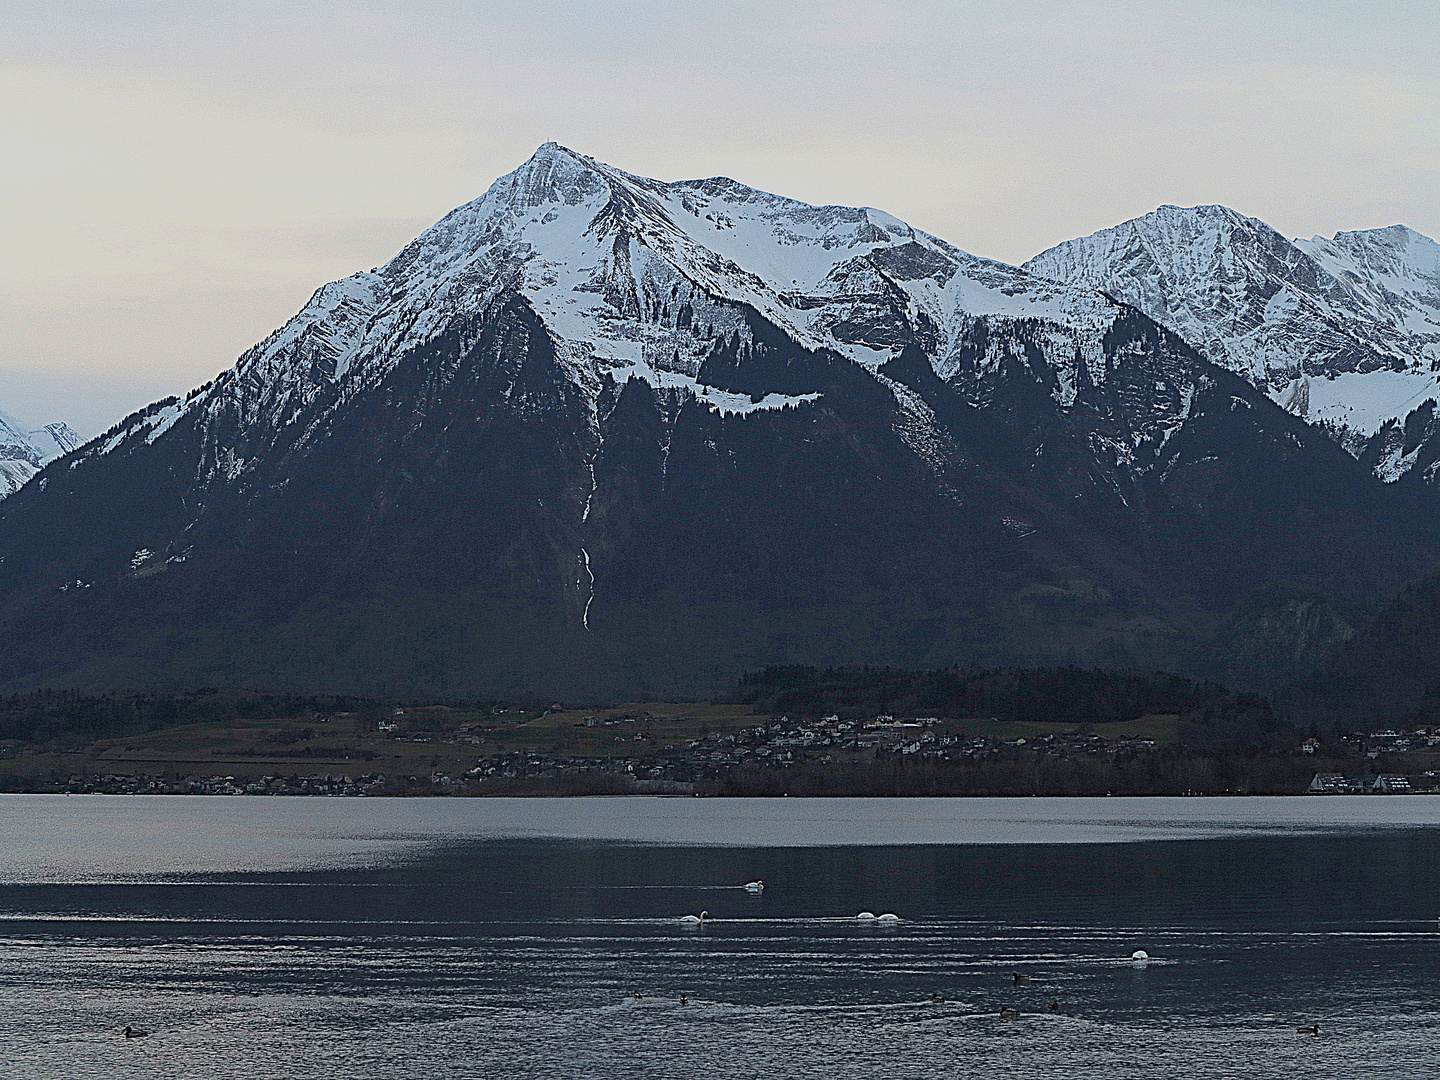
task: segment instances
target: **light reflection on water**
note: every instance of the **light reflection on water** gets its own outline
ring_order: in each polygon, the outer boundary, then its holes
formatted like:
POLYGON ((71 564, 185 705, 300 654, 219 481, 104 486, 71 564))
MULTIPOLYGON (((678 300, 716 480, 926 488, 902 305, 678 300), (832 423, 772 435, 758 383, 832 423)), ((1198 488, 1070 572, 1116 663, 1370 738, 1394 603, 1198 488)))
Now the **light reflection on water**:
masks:
POLYGON ((0 939, 0 1074, 9 1077, 824 1077, 1394 1077, 1436 1075, 1440 1013, 1432 987, 1440 955, 1440 833, 1430 827, 1440 799, 1113 800, 798 801, 600 800, 478 802, 242 799, 35 799, 0 798, 0 939), (696 816, 719 805, 731 846, 706 840, 718 828, 696 816), (896 927, 856 924, 857 910, 899 912, 896 927), (682 929, 676 917, 706 909, 712 918, 701 928, 682 929), (982 845, 932 842, 955 832, 996 840, 982 845), (127 1022, 153 1032, 128 1043, 117 1034, 127 1022), (760 876, 768 886, 758 897, 737 886, 760 876), (846 829, 882 844, 843 845, 846 829), (1155 834, 1230 838, 1149 841, 1155 834), (1139 947, 1153 958, 1141 967, 1127 959, 1139 947), (1126 843, 1074 842, 1098 834, 1126 843), (1295 1031, 1319 1021, 1320 1037, 1295 1031), (667 845, 665 814, 677 817, 667 845))

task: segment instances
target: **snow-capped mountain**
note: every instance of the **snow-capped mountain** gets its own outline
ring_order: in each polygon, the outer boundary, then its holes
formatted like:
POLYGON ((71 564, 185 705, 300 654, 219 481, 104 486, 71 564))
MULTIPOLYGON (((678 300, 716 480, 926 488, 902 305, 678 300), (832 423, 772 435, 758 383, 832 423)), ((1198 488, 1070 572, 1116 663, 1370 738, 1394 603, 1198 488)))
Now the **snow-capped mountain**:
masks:
POLYGON ((670 183, 641 178, 548 143, 531 160, 428 230, 384 266, 322 287, 298 315, 209 385, 142 410, 47 471, 0 507, 0 626, 25 626, 24 646, 0 656, 0 681, 48 678, 490 692, 521 686, 587 693, 713 689, 747 666, 777 661, 934 663, 1062 660, 1213 668, 1218 661, 1257 681, 1310 662, 1376 602, 1430 565, 1429 522, 1326 438, 1140 312, 1097 291, 971 256, 878 210, 811 206, 720 178, 670 183), (1236 659, 1210 640, 1221 632, 1268 643, 1236 659))
POLYGON ((1023 265, 1033 273, 1065 282, 1090 285, 1134 305, 1185 338, 1215 363, 1239 374, 1296 414, 1327 425, 1347 448, 1387 481, 1435 460, 1420 449, 1432 425, 1433 401, 1440 397, 1440 244, 1402 226, 1290 241, 1263 222, 1221 206, 1161 207, 1153 213, 1047 250, 1023 265))
MULTIPOLYGON (((377 385, 404 355, 441 334, 453 320, 486 312, 503 293, 522 295, 557 343, 560 361, 578 393, 593 403, 604 385, 636 377, 658 390, 703 393, 717 412, 739 414, 796 404, 793 394, 756 401, 697 380, 715 341, 732 335, 752 346, 744 312, 752 311, 807 349, 833 349, 873 372, 898 354, 920 324, 940 376, 955 374, 974 345, 966 335, 979 317, 1048 321, 1074 342, 1057 373, 1057 399, 1069 403, 1080 386, 1100 378, 1101 337, 1116 315, 1115 307, 1092 289, 1062 287, 960 251, 877 210, 811 206, 718 179, 667 184, 627 174, 548 143, 525 166, 499 181, 481 198, 450 213, 386 265, 322 287, 294 320, 242 357, 236 368, 181 401, 164 403, 116 428, 90 452, 107 454, 137 435, 152 443, 182 417, 234 412, 237 423, 284 425, 319 397, 334 393, 338 404, 377 385)), ((980 358, 980 370, 1000 362, 995 355, 980 358)), ((245 468, 209 461, 207 469, 245 468)))
POLYGON ((34 430, 8 414, 0 411, 0 499, 4 498, 24 484, 45 464, 59 457, 80 445, 83 441, 67 424, 56 422, 34 430))

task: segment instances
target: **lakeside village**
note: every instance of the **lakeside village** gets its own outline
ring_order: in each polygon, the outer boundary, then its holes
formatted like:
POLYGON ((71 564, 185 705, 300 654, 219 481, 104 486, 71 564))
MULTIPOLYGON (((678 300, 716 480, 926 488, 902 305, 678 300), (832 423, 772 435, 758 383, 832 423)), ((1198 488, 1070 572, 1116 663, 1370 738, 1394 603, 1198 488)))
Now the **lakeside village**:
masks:
MULTIPOLYGON (((1349 774, 1317 771, 1307 791, 1311 795, 1440 793, 1440 779, 1434 769, 1415 775, 1397 773, 1349 774)), ((1372 762, 1384 755, 1388 757, 1415 753, 1440 748, 1440 728, 1418 728, 1408 733, 1388 729, 1366 735, 1354 734, 1343 737, 1340 742, 1356 756, 1372 762)), ((1301 743, 1301 753, 1314 754, 1320 750, 1319 740, 1311 738, 1301 743)))
MULTIPOLYGON (((76 793, 352 796, 505 794, 509 793, 701 795, 722 793, 724 780, 740 772, 783 774, 807 764, 862 767, 882 762, 952 764, 1075 762, 1134 764, 1163 751, 1165 739, 1133 734, 1110 738, 1086 729, 1005 737, 954 732, 955 724, 935 717, 842 719, 837 714, 804 722, 781 717, 733 730, 711 730, 677 743, 659 730, 683 717, 652 716, 642 710, 623 715, 590 715, 566 725, 604 738, 606 752, 587 755, 540 747, 496 751, 494 730, 485 724, 460 724, 452 730, 422 730, 406 724, 406 710, 395 709, 392 717, 369 724, 376 736, 397 743, 441 744, 458 751, 468 746, 487 749, 469 769, 445 768, 427 772, 319 772, 303 774, 176 776, 161 777, 113 772, 55 776, 49 791, 76 793)), ((1317 738, 1304 739, 1293 753, 1359 764, 1358 772, 1316 772, 1307 789, 1312 795, 1440 793, 1440 777, 1432 766, 1440 762, 1439 727, 1345 735, 1325 748, 1317 738)), ((432 716, 449 711, 434 707, 420 711, 432 716)))

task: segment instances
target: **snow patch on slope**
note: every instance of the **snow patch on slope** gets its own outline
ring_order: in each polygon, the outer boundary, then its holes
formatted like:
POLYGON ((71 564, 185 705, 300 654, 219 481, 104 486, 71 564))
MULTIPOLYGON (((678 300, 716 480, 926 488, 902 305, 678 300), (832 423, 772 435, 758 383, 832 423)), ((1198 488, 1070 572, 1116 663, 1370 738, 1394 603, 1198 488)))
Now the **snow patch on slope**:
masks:
POLYGON ((1391 371, 1377 371, 1366 373, 1341 373, 1331 378, 1308 378, 1309 412, 1311 419, 1333 419, 1353 429, 1372 434, 1388 421, 1403 418, 1428 398, 1440 398, 1440 374, 1391 371))
POLYGON ((641 362, 611 369, 609 373, 620 385, 633 377, 648 383, 654 389, 681 390, 720 415, 747 415, 759 411, 784 409, 819 400, 822 395, 817 392, 798 395, 786 395, 772 392, 757 401, 748 396, 727 391, 699 382, 693 377, 680 372, 658 371, 641 362))

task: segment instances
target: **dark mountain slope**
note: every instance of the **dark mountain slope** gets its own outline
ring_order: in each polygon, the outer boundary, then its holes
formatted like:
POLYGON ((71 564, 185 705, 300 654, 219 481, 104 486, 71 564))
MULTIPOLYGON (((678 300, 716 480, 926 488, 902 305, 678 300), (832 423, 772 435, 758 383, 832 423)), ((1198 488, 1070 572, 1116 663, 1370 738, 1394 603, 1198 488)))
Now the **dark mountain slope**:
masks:
POLYGON ((1371 730, 1373 725, 1420 723, 1434 724, 1440 716, 1440 577, 1432 576, 1404 589, 1378 616, 1368 623, 1314 676, 1283 688, 1278 700, 1285 713, 1298 722, 1339 724, 1345 728, 1371 730))

